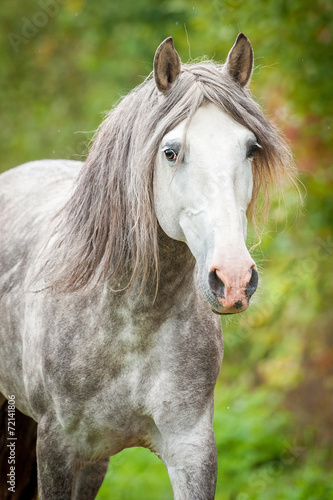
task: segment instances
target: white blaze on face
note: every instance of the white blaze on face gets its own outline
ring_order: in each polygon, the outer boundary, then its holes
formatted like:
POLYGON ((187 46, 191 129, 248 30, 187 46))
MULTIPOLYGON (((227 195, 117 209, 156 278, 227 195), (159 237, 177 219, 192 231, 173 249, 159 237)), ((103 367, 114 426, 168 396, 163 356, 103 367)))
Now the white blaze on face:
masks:
POLYGON ((163 230, 172 238, 186 242, 198 262, 200 283, 206 297, 216 312, 224 313, 244 310, 248 304, 247 286, 251 279, 252 271, 255 265, 245 245, 247 226, 246 211, 251 200, 253 183, 252 179, 251 154, 256 144, 256 139, 252 132, 238 123, 215 105, 208 104, 196 110, 186 134, 185 154, 182 162, 176 168, 174 158, 178 154, 184 139, 185 122, 181 123, 164 137, 157 158, 154 177, 155 208, 158 220, 163 230), (224 288, 219 288, 219 281, 223 282, 224 288))

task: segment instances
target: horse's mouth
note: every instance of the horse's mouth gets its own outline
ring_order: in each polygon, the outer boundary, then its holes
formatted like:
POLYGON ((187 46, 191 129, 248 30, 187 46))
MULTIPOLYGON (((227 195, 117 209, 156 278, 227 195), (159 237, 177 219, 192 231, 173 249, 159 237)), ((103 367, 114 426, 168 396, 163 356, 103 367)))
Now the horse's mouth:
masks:
POLYGON ((211 307, 212 312, 216 314, 221 316, 237 314, 243 312, 247 309, 249 304, 247 303, 246 305, 242 305, 242 307, 238 307, 238 306, 226 310, 222 309, 217 310, 213 307, 211 307))
POLYGON ((204 293, 206 299, 213 313, 221 316, 241 313, 247 309, 249 305, 249 300, 238 301, 234 303, 232 307, 227 307, 229 308, 224 307, 220 300, 215 296, 210 294, 204 293))

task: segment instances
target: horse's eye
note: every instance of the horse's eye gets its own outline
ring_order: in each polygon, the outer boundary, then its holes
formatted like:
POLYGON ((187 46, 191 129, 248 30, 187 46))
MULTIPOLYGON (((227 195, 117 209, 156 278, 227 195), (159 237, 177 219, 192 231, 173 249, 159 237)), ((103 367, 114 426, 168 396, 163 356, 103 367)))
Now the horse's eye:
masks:
POLYGON ((256 152, 260 149, 262 149, 260 145, 257 142, 252 144, 248 147, 247 156, 247 158, 251 160, 253 160, 254 157, 256 152))
POLYGON ((167 160, 171 162, 175 162, 177 159, 177 154, 174 150, 167 148, 169 149, 164 149, 163 151, 167 160))

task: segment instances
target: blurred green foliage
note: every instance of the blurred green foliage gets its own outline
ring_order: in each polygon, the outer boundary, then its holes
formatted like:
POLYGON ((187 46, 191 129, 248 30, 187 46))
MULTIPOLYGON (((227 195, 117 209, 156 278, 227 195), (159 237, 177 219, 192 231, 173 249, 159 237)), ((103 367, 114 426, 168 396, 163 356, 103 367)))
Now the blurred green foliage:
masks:
MULTIPOLYGON (((154 50, 165 37, 172 35, 183 61, 204 56, 224 60, 239 30, 245 32, 252 42, 255 52, 255 69, 251 89, 268 114, 284 131, 291 143, 301 175, 305 205, 301 210, 295 192, 287 190, 282 204, 273 201, 270 220, 260 246, 253 252, 262 270, 260 286, 251 308, 241 315, 224 320, 225 358, 216 391, 215 427, 219 457, 217 500, 286 499, 290 500, 333 499, 332 468, 333 420, 332 257, 333 177, 332 154, 333 8, 331 0, 255 0, 216 0, 204 2, 197 0, 132 0, 90 2, 86 0, 13 0, 1 6, 0 84, 0 105, 2 153, 0 171, 33 159, 61 157, 83 159, 90 138, 107 110, 151 71, 154 50)), ((97 499, 172 499, 172 492, 164 466, 148 450, 132 449, 111 458, 109 472, 97 499)), ((249 242, 256 240, 250 233, 249 242)))

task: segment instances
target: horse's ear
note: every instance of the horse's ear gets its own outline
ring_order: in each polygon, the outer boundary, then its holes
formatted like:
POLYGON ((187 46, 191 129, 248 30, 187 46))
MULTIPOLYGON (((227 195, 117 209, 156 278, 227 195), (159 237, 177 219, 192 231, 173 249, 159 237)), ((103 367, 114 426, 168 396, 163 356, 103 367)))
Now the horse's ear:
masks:
POLYGON ((253 66, 253 51, 252 46, 248 38, 241 32, 237 37, 236 41, 234 45, 230 51, 228 55, 227 60, 223 68, 223 73, 228 74, 231 78, 237 82, 243 87, 248 84, 252 74, 253 66))
POLYGON ((178 78, 181 67, 181 61, 179 55, 175 49, 172 37, 169 37, 160 44, 156 51, 154 59, 154 75, 157 88, 160 92, 164 93, 171 89, 178 78))

